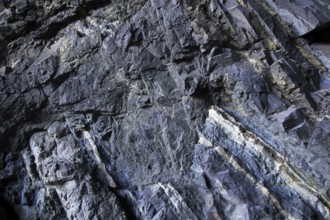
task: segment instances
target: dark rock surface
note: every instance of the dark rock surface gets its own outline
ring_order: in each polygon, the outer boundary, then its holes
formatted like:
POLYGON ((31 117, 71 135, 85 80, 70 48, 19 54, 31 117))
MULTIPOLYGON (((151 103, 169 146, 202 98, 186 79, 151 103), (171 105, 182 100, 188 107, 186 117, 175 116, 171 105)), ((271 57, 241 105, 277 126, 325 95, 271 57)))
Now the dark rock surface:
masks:
POLYGON ((22 0, 8 1, 3 0, 0 5, 0 213, 4 218, 35 219, 330 219, 330 41, 330 7, 327 0, 258 1, 252 0, 139 0, 132 1, 58 0, 22 0))

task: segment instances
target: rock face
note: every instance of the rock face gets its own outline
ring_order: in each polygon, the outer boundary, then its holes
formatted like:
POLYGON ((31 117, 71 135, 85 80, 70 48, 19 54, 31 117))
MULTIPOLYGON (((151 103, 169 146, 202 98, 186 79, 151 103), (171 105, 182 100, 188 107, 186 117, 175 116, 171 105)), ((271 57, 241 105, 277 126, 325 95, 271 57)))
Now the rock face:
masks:
POLYGON ((59 0, 17 0, 0 2, 0 192, 1 200, 0 215, 11 219, 85 219, 330 219, 330 24, 328 0, 259 1, 251 0, 139 0, 132 1, 59 0))

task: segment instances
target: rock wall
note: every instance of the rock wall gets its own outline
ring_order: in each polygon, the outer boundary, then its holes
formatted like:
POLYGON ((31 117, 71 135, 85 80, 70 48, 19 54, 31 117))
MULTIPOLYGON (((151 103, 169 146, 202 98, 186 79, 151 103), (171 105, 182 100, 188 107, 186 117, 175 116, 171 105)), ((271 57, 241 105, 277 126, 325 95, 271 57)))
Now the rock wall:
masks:
POLYGON ((49 0, 7 1, 0 2, 0 191, 1 201, 0 214, 9 219, 85 219, 330 219, 330 24, 328 0, 259 1, 253 0, 107 0, 49 0))

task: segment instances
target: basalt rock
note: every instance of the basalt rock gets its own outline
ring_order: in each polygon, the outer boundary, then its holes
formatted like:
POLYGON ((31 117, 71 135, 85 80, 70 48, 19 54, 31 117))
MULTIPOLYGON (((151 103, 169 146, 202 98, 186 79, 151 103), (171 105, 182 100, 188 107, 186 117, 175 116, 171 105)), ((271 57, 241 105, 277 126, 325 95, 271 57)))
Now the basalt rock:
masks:
POLYGON ((9 219, 275 219, 330 219, 330 101, 330 50, 329 40, 330 8, 327 0, 295 1, 215 0, 155 0, 115 1, 76 0, 30 1, 0 1, 0 216, 9 219))

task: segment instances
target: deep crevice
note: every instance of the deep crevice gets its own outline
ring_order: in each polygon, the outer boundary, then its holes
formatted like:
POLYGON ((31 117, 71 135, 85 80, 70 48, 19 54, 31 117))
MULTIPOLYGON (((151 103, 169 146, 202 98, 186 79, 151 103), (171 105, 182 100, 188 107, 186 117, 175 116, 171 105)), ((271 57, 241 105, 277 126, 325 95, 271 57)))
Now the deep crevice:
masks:
POLYGON ((137 217, 134 210, 134 204, 131 204, 128 200, 124 198, 118 193, 114 191, 113 192, 116 196, 119 202, 121 207, 124 211, 128 220, 136 220, 138 219, 138 215, 137 217))
POLYGON ((2 198, 0 198, 0 219, 7 220, 17 220, 19 219, 15 211, 12 206, 11 206, 9 202, 2 198))
POLYGON ((305 39, 310 43, 308 44, 319 43, 330 44, 330 22, 328 22, 324 24, 319 26, 311 31, 301 36, 301 37, 305 39))

